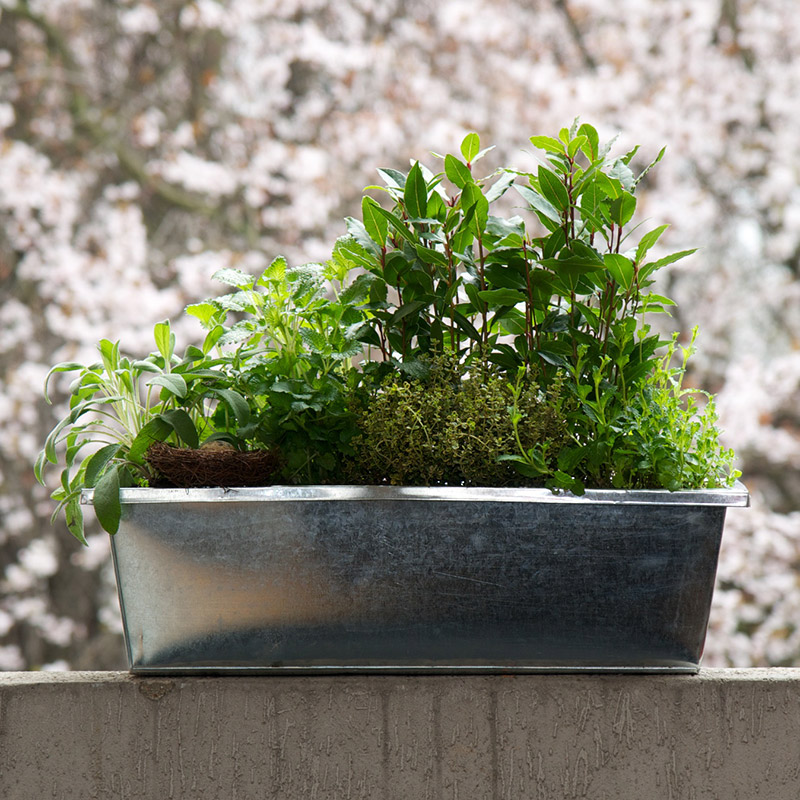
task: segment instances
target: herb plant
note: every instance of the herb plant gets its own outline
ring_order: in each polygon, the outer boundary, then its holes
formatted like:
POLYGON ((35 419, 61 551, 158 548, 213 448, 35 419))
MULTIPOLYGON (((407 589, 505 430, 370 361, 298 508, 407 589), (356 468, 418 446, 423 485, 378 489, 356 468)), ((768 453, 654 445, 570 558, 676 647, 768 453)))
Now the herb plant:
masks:
MULTIPOLYGON (((515 386, 516 397, 529 383, 545 390, 563 380, 576 403, 569 415, 571 436, 558 453, 518 441, 516 452, 503 455, 528 477, 544 479, 548 486, 582 492, 585 486, 643 486, 697 488, 732 479, 729 451, 705 447, 704 456, 712 461, 707 472, 665 471, 640 458, 632 438, 622 436, 643 396, 660 403, 666 396, 654 390, 663 383, 665 346, 646 321, 648 313, 665 313, 674 301, 649 290, 657 270, 695 252, 689 249, 652 259, 648 255, 668 226, 663 225, 647 230, 632 241, 636 188, 665 151, 636 175, 632 166, 638 147, 617 158, 589 124, 560 130, 558 138, 535 136, 529 141, 544 154, 535 173, 501 169, 487 177, 476 176, 475 165, 485 153, 476 134, 465 137, 459 155, 445 155, 442 172, 434 173, 416 161, 407 172, 379 170, 386 186, 380 187, 393 204, 389 211, 368 195, 362 200, 362 221, 347 219, 350 239, 342 245, 352 259, 377 278, 370 291, 371 333, 366 340, 403 374, 421 376, 421 358, 431 353, 450 353, 464 364, 490 363, 515 386), (525 216, 502 217, 491 214, 493 205, 512 186, 522 199, 525 216)), ((510 411, 518 427, 525 416, 516 401, 510 411)), ((717 441, 712 418, 698 422, 717 441)), ((677 440, 661 441, 664 448, 678 447, 677 440)), ((695 407, 683 408, 694 419, 695 407)))
POLYGON ((58 502, 54 517, 64 508, 68 529, 85 544, 80 498, 83 488, 94 488, 97 517, 107 531, 114 533, 119 525, 119 490, 121 486, 147 485, 154 477, 144 457, 150 443, 170 439, 190 447, 198 446, 197 409, 187 402, 192 384, 207 377, 207 373, 194 370, 195 349, 190 349, 182 360, 174 355, 175 337, 166 321, 155 326, 154 335, 158 350, 142 360, 134 360, 120 354, 119 343, 101 339, 98 348, 101 361, 88 366, 75 362, 60 363, 50 371, 45 386, 45 397, 52 375, 78 372, 70 387, 69 411, 50 433, 34 467, 36 478, 43 483, 46 464, 58 464, 58 446, 66 448, 60 485, 52 494, 58 502), (83 452, 87 446, 96 448, 89 455, 83 452))
POLYGON ((616 157, 591 125, 575 123, 554 137, 534 136, 530 141, 540 153, 537 169, 526 173, 505 167, 483 176, 479 135, 469 133, 457 154, 440 155, 438 172, 415 160, 407 171, 379 169, 384 185, 368 187, 359 218, 346 218, 347 233, 334 244, 329 262, 292 267, 278 257, 258 276, 227 268, 215 274, 229 292, 186 308, 207 330, 203 342, 178 357, 168 323, 155 325, 156 351, 143 360, 124 358, 117 343, 100 342, 100 364, 60 364, 50 373, 75 372, 68 413, 48 437, 35 469, 41 481, 45 463, 59 463, 59 448, 65 448, 61 485, 54 493, 73 533, 83 541, 80 492, 91 487, 101 525, 113 533, 120 519, 119 487, 147 484, 159 478, 145 456, 155 441, 193 448, 219 440, 242 451, 267 450, 282 466, 272 482, 537 485, 581 493, 587 487, 690 489, 730 485, 739 474, 731 468, 733 454, 720 446, 713 398, 682 386, 696 332, 679 359, 677 338, 662 340, 649 326, 650 313, 668 313, 673 301, 651 290, 656 271, 695 251, 650 257, 667 227, 634 225, 637 187, 664 153, 636 172, 637 149, 616 157), (515 193, 519 214, 496 214, 497 201, 510 190, 515 193))
POLYGON ((518 447, 538 448, 542 452, 556 454, 568 441, 569 434, 566 415, 571 399, 556 382, 545 395, 534 383, 527 382, 517 390, 495 370, 477 367, 472 374, 464 375, 461 366, 453 358, 439 355, 430 359, 422 357, 420 365, 425 371, 424 377, 409 377, 397 372, 390 374, 373 393, 363 393, 357 412, 358 436, 353 440, 354 455, 342 464, 347 481, 356 483, 410 485, 469 485, 494 486, 531 484, 529 478, 516 469, 506 454, 518 447), (517 420, 508 411, 513 402, 520 411, 517 420))
POLYGON ((188 307, 187 313, 198 318, 208 331, 203 347, 204 353, 218 347, 219 356, 215 366, 229 391, 247 402, 237 420, 226 419, 226 407, 219 407, 211 422, 241 443, 280 448, 287 466, 282 478, 290 482, 326 482, 337 467, 343 454, 351 453, 349 442, 357 432, 354 416, 348 407, 348 392, 356 392, 361 378, 350 361, 364 349, 357 337, 366 318, 361 308, 371 282, 363 277, 348 282, 350 263, 334 258, 327 265, 309 264, 290 269, 284 258, 276 258, 259 277, 229 268, 214 276, 234 289, 229 293, 188 307))

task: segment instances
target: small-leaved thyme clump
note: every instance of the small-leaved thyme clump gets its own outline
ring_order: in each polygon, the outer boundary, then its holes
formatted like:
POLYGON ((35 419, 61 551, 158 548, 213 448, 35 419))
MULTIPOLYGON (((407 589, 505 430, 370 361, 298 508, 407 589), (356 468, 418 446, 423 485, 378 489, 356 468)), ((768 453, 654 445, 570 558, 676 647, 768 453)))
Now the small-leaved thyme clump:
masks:
POLYGON ((361 435, 352 442, 356 454, 345 466, 348 480, 353 483, 407 485, 463 485, 500 486, 531 485, 530 478, 523 477, 504 456, 517 451, 517 435, 526 447, 538 446, 555 455, 566 441, 568 433, 563 404, 566 400, 555 385, 545 396, 534 382, 526 382, 516 401, 518 416, 516 431, 511 412, 514 403, 513 388, 507 380, 485 365, 473 365, 476 369, 466 374, 452 357, 438 356, 430 359, 425 379, 408 379, 395 374, 386 379, 357 412, 361 435))

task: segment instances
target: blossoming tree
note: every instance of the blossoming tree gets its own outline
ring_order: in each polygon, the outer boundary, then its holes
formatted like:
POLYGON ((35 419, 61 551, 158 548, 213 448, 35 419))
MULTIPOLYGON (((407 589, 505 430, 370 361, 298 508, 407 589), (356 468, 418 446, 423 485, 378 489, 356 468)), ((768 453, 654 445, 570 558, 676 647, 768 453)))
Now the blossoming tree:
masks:
POLYGON ((497 145, 497 162, 531 163, 533 155, 516 149, 533 133, 548 133, 580 115, 608 137, 620 131, 620 148, 638 141, 648 161, 667 143, 667 155, 641 191, 643 212, 671 224, 664 247, 701 249, 667 275, 683 327, 701 322, 700 354, 695 358, 693 383, 718 392, 728 443, 737 449, 756 507, 729 515, 707 654, 707 664, 800 664, 800 328, 800 140, 796 135, 800 89, 800 23, 788 0, 444 0, 435 4, 417 0, 160 0, 0 0, 0 628, 0 670, 44 666, 118 666, 122 652, 105 535, 94 534, 85 550, 49 527, 50 502, 29 469, 53 414, 39 399, 44 375, 54 361, 91 359, 94 341, 104 336, 146 349, 152 325, 209 292, 212 271, 227 265, 255 266, 279 252, 296 261, 325 257, 373 175, 364 165, 402 165, 414 154, 452 149, 469 129, 497 145))

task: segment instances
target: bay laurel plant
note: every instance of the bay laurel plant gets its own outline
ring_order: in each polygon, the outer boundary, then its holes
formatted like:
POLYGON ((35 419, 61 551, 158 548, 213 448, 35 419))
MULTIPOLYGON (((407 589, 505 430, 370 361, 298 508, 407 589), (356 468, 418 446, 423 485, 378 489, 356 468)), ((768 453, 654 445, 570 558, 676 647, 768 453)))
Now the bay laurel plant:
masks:
MULTIPOLYGON (((502 169, 480 178, 475 165, 485 154, 475 133, 466 136, 457 155, 447 154, 436 174, 417 161, 406 173, 391 169, 379 170, 385 186, 377 187, 389 200, 389 210, 367 194, 362 200, 362 220, 347 219, 350 236, 340 248, 377 280, 371 287, 368 343, 404 377, 424 380, 424 356, 441 352, 452 354, 467 374, 501 375, 510 387, 509 414, 514 428, 516 449, 497 458, 511 462, 528 479, 554 488, 582 492, 586 486, 628 488, 701 488, 733 483, 732 453, 719 445, 713 401, 701 411, 697 401, 707 397, 681 387, 687 364, 670 366, 676 345, 651 330, 647 315, 667 312, 673 301, 650 290, 656 271, 695 252, 690 250, 649 258, 667 225, 645 229, 633 224, 637 186, 664 154, 664 149, 637 175, 631 166, 639 148, 615 157, 591 125, 576 123, 554 137, 534 136, 530 141, 541 154, 535 172, 502 169), (569 433, 567 439, 527 441, 519 435, 526 419, 541 412, 541 406, 523 402, 535 386, 540 401, 556 397, 569 433), (510 188, 517 193, 523 215, 493 215, 495 204, 510 188)), ((365 416, 383 414, 388 425, 393 412, 383 401, 365 416)))
POLYGON ((64 462, 60 485, 54 493, 74 535, 84 537, 79 501, 83 488, 94 488, 94 504, 103 528, 114 533, 120 520, 119 487, 150 484, 162 477, 147 463, 147 449, 156 441, 192 449, 221 439, 238 450, 272 450, 280 470, 263 478, 265 483, 372 483, 543 486, 580 493, 587 487, 690 489, 730 485, 737 476, 730 451, 720 446, 713 397, 682 386, 697 332, 685 348, 651 330, 649 315, 668 313, 673 301, 651 290, 656 272, 694 251, 650 257, 667 226, 634 224, 637 187, 665 151, 637 173, 634 168, 638 149, 616 156, 591 125, 575 123, 552 137, 535 135, 530 141, 539 154, 537 169, 527 172, 504 167, 482 176, 479 135, 468 134, 457 153, 441 156, 433 169, 415 160, 407 171, 381 168, 382 185, 367 187, 359 219, 350 217, 327 262, 293 267, 277 257, 259 276, 228 268, 215 274, 228 292, 186 308, 205 327, 205 339, 178 356, 168 322, 155 326, 156 350, 141 361, 121 356, 118 343, 101 342, 98 365, 60 364, 50 373, 78 372, 70 390, 69 411, 49 436, 35 467, 41 481, 45 464, 64 462), (512 215, 496 212, 501 205, 515 207, 512 215))

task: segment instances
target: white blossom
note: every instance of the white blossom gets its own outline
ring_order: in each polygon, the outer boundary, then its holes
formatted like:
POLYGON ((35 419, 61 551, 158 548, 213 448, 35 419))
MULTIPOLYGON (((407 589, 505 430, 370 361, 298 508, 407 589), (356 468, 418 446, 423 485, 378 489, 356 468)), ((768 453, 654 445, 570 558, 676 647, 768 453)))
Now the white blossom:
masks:
POLYGON ((12 671, 23 670, 26 665, 25 660, 19 647, 15 645, 0 645, 0 671, 12 671))

